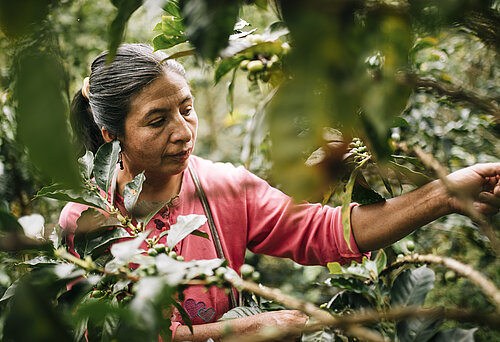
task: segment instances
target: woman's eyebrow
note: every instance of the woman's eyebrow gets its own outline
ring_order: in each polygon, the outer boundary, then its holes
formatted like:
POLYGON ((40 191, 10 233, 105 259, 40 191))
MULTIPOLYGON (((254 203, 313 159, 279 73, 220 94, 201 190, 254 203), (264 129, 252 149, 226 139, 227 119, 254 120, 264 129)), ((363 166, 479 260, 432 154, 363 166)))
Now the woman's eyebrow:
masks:
MULTIPOLYGON (((171 108, 156 107, 151 109, 146 113, 145 118, 146 119, 155 114, 160 114, 167 113, 171 111, 171 108)), ((192 94, 189 94, 181 100, 180 105, 181 105, 189 101, 190 100, 194 100, 194 98, 192 94)))

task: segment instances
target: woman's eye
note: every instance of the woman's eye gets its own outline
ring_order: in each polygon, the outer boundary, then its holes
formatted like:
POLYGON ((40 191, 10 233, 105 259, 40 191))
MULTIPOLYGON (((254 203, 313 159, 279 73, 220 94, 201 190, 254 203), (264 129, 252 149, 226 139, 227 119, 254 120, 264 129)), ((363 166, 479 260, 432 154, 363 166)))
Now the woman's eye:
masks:
POLYGON ((160 119, 155 121, 154 121, 149 124, 150 126, 155 127, 161 127, 163 124, 165 120, 166 119, 160 119))
POLYGON ((185 116, 189 116, 191 113, 193 109, 192 107, 187 107, 182 114, 185 116))

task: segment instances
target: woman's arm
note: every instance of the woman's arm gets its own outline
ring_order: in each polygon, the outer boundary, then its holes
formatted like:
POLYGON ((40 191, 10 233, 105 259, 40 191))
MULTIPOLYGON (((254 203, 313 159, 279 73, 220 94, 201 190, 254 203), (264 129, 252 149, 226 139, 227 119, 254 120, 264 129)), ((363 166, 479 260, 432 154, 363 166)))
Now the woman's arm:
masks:
POLYGON ((291 341, 301 336, 301 332, 307 320, 307 316, 299 311, 293 310, 284 310, 280 311, 266 312, 252 316, 225 321, 193 326, 193 335, 187 326, 182 325, 177 328, 173 341, 183 341, 204 342, 211 337, 215 341, 219 341, 224 336, 231 334, 250 334, 258 332, 262 328, 266 326, 271 326, 282 329, 289 329, 292 334, 286 341, 291 341))
MULTIPOLYGON (((356 242, 360 251, 369 251, 384 247, 411 233, 418 228, 442 216, 452 213, 464 213, 463 204, 449 193, 441 181, 437 180, 404 195, 376 204, 354 207, 351 214, 351 224, 356 242)), ((447 177, 450 182, 459 191, 472 197, 474 201, 474 207, 484 214, 489 215, 497 214, 500 204, 500 163, 493 163, 489 164, 479 164, 454 172, 447 177)))

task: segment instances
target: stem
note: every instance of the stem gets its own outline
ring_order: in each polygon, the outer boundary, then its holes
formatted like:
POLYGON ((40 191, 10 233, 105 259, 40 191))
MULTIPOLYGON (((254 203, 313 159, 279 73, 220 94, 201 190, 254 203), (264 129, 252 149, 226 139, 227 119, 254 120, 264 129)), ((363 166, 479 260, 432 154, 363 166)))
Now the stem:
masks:
POLYGON ((454 259, 447 257, 443 257, 435 255, 426 255, 412 254, 404 257, 400 260, 395 262, 381 272, 381 276, 393 269, 397 268, 406 263, 426 263, 443 265, 451 269, 462 276, 467 278, 474 283, 488 296, 489 296, 497 307, 497 312, 500 312, 500 291, 493 282, 471 266, 460 262, 454 259))

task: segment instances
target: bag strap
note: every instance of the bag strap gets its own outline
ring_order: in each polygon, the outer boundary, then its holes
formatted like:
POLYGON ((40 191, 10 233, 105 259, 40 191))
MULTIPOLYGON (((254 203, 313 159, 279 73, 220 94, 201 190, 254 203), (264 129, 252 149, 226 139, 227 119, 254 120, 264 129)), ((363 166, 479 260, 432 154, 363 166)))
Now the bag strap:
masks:
MULTIPOLYGON (((188 167, 196 189, 196 192, 200 200, 205 213, 206 214, 209 227, 213 240, 218 258, 226 259, 221 243, 220 237, 217 230, 213 216, 205 193, 202 187, 196 172, 189 162, 188 167)), ((233 308, 238 306, 237 304, 233 289, 232 288, 229 294, 231 303, 233 308)))

